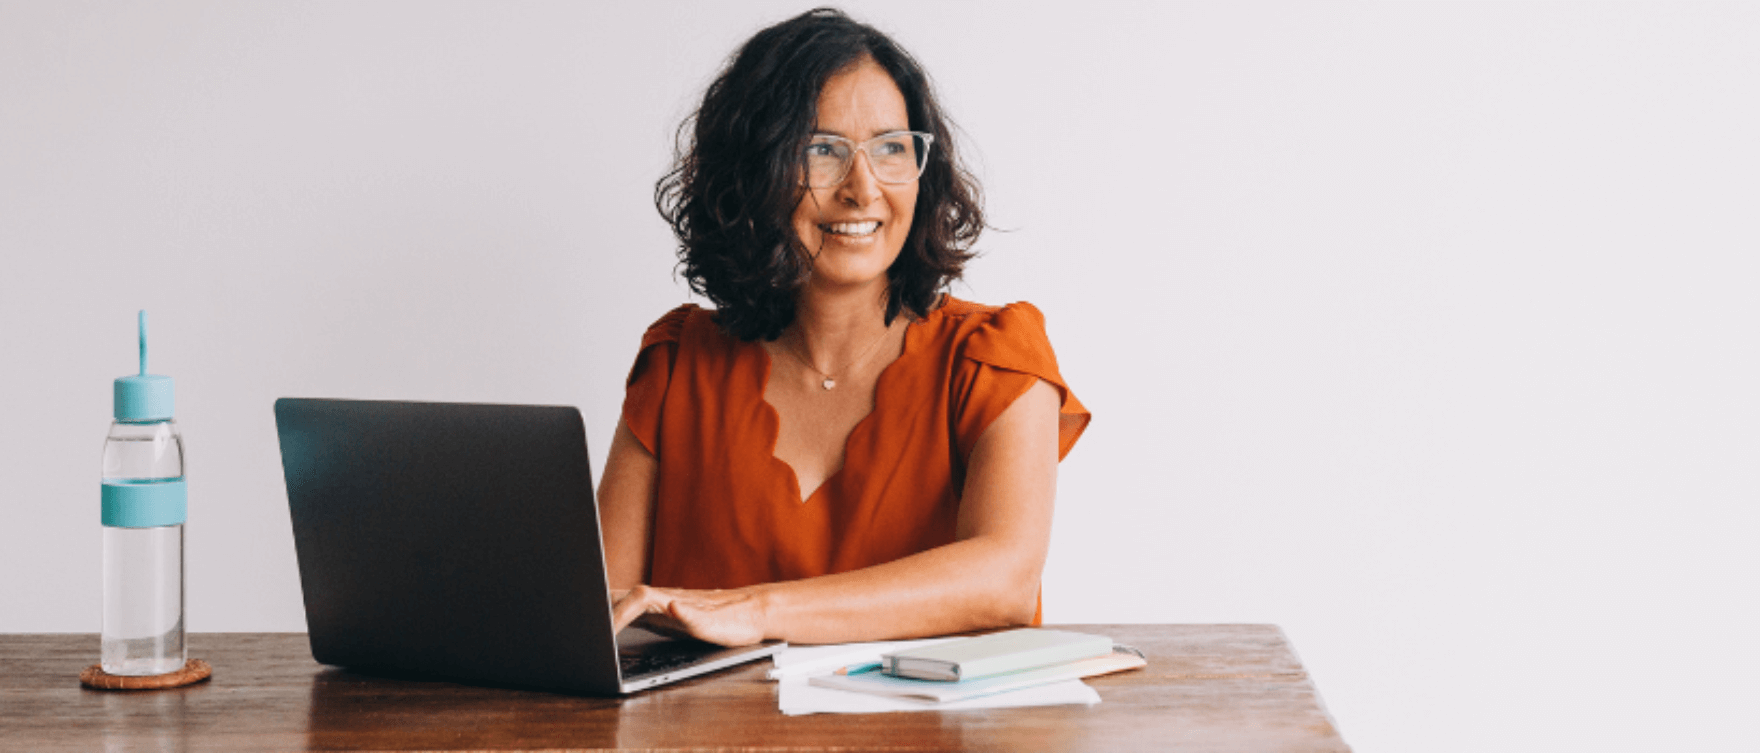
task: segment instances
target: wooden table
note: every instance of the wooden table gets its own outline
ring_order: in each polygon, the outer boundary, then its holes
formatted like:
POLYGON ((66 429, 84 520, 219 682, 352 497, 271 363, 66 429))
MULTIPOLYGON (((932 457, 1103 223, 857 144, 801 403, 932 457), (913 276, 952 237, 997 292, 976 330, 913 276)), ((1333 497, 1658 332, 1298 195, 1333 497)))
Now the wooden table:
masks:
POLYGON ((0 749, 27 751, 121 751, 636 749, 662 750, 1109 751, 1146 750, 1265 751, 1349 751, 1280 629, 1270 625, 1081 625, 1066 628, 1109 635, 1142 649, 1151 661, 1146 669, 1088 680, 1103 699, 1099 705, 888 714, 784 716, 777 711, 776 685, 764 678, 767 660, 620 699, 588 698, 364 675, 313 663, 304 634, 194 634, 189 637, 190 657, 207 659, 215 669, 210 682, 165 691, 103 692, 82 688, 76 677, 98 657, 96 635, 0 634, 0 749))

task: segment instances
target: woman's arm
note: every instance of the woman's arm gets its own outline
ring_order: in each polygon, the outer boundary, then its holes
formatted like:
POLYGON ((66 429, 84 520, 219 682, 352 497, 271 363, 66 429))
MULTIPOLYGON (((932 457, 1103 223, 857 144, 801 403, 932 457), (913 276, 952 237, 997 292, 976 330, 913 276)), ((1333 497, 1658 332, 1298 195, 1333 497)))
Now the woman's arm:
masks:
POLYGON ((621 418, 616 427, 597 495, 602 540, 604 544, 608 579, 612 591, 626 591, 648 580, 647 566, 651 547, 652 525, 658 478, 658 461, 639 441, 621 418))
MULTIPOLYGON (((614 618, 619 629, 641 617, 645 625, 728 645, 744 645, 768 638, 800 643, 827 643, 916 637, 1030 622, 1035 613, 1041 573, 1049 543, 1058 459, 1058 394, 1050 384, 1040 380, 986 428, 970 455, 955 542, 888 563, 850 572, 725 591, 682 590, 636 586, 615 605, 614 618)), ((610 561, 613 537, 638 531, 633 521, 619 519, 637 506, 626 501, 601 502, 610 561)), ((641 505, 642 561, 613 566, 613 587, 645 563, 654 469, 649 469, 646 501, 641 505)), ((616 442, 602 490, 626 491, 613 485, 616 442)), ((627 442, 646 455, 631 436, 627 442)))

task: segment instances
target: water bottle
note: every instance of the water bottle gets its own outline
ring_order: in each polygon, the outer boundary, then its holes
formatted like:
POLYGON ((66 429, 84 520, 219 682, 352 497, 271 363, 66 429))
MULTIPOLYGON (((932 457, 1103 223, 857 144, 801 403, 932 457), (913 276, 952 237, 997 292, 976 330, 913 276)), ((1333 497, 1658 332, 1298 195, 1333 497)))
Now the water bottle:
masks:
POLYGON ((173 379, 147 373, 146 313, 141 310, 138 320, 140 340, 140 373, 114 380, 114 422, 104 445, 101 505, 103 532, 103 599, 100 667, 109 674, 136 676, 166 674, 182 669, 186 660, 184 636, 183 527, 187 515, 182 439, 173 417, 173 379))

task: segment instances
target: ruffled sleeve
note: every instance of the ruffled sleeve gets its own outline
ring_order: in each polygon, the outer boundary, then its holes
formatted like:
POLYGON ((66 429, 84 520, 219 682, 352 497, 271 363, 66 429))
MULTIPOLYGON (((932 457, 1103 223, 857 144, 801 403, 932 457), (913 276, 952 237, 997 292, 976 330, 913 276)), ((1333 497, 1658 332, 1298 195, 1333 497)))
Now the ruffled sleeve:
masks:
POLYGON ((965 340, 954 373, 953 428, 961 461, 968 459, 979 438, 992 422, 1040 379, 1051 384, 1060 394, 1059 427, 1059 459, 1066 456, 1084 431, 1092 416, 1063 381, 1045 329, 1043 314, 1029 303, 1018 302, 988 313, 986 320, 977 326, 965 340))
POLYGON ((652 324, 643 335, 639 352, 627 379, 622 414, 625 423, 640 443, 652 454, 658 456, 658 435, 664 401, 676 358, 678 344, 686 321, 694 306, 687 304, 670 311, 652 324))

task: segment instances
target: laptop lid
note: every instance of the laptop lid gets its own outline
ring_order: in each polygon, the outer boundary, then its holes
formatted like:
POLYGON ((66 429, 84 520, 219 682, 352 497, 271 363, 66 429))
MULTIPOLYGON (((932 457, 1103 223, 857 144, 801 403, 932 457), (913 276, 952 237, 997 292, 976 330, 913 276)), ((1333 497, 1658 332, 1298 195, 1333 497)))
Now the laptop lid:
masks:
POLYGON ((778 646, 729 650, 702 644, 712 666, 635 679, 621 677, 582 418, 573 407, 461 404, 283 398, 274 404, 313 657, 323 664, 424 673, 496 684, 608 696, 772 653, 778 646))

